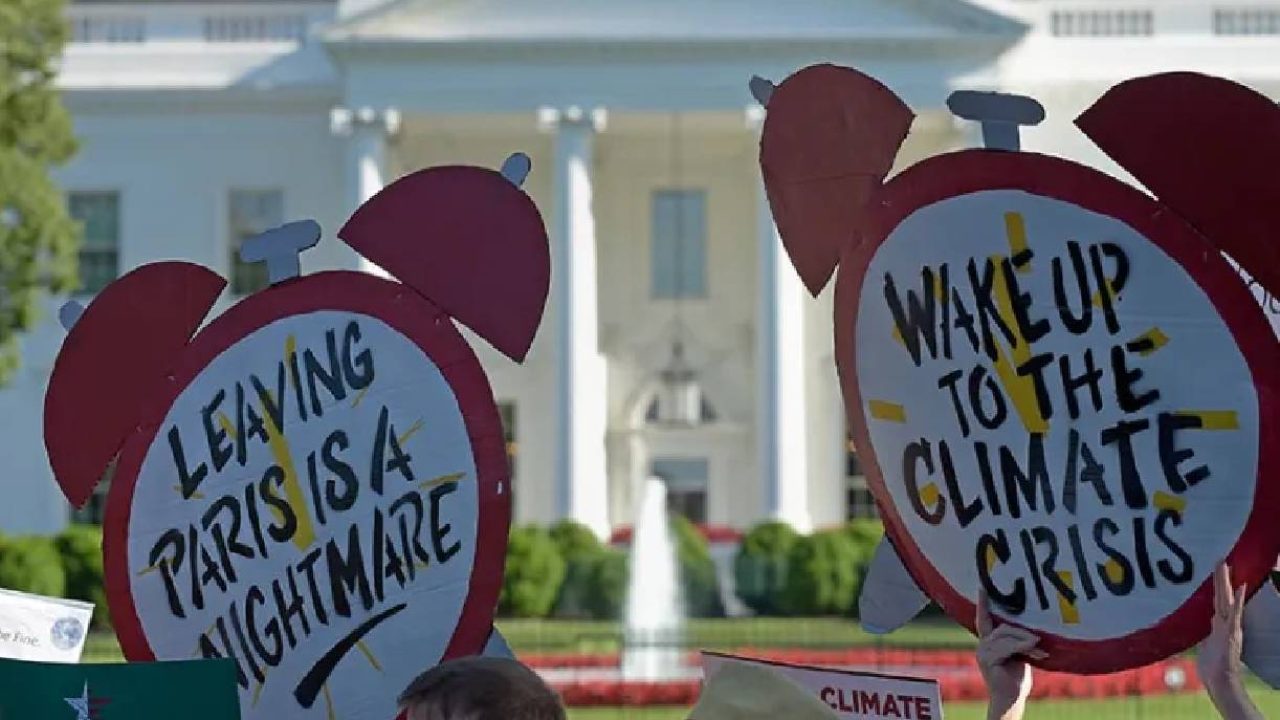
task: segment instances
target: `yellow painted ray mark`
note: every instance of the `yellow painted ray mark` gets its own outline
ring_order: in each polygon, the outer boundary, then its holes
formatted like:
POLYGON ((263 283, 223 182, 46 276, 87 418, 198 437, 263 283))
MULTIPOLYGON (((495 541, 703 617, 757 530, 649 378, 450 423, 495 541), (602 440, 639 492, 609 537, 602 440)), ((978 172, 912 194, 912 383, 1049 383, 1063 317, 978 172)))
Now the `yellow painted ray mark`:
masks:
POLYGON ((868 404, 870 413, 874 419, 891 422, 902 423, 906 422, 906 413, 903 405, 881 400, 870 400, 868 404))
POLYGON ((1005 324, 1013 333, 1015 342, 1009 353, 997 342, 996 374, 1026 430, 1033 433, 1048 433, 1049 424, 1042 412, 1035 393, 1034 379, 1030 376, 1020 375, 1015 370, 1032 357, 1031 346, 1022 335, 1016 321, 1010 292, 1002 272, 998 270, 1005 258, 994 255, 991 259, 997 269, 993 276, 993 292, 999 314, 1005 324))
POLYGON ((941 302, 945 300, 944 295, 944 291, 941 274, 936 274, 932 277, 934 278, 934 283, 933 291, 935 299, 941 302))
POLYGON ((926 507, 933 507, 939 499, 940 495, 939 489, 935 483, 929 483, 920 489, 919 494, 921 500, 926 507))
POLYGON ((336 715, 329 687, 326 682, 322 687, 327 710, 327 716, 328 720, 336 720, 336 715))
MULTIPOLYGON (((296 349, 297 343, 295 335, 291 333, 286 337, 284 351, 286 365, 290 368, 294 367, 290 362, 290 358, 296 354, 296 349)), ((297 380, 291 369, 288 373, 290 386, 296 390, 297 384, 297 380)))
POLYGON ((1175 413, 1176 415, 1198 417, 1201 422, 1201 430, 1239 430, 1239 420, 1236 412, 1229 410, 1182 410, 1175 413))
MULTIPOLYGON (((1100 291, 1094 293, 1091 299, 1092 307, 1101 308, 1102 306, 1102 295, 1100 291)), ((1116 287, 1111 279, 1107 279, 1106 282, 1108 295, 1113 299, 1117 297, 1116 287)))
POLYGON ((1147 345, 1144 349, 1138 350, 1137 353, 1142 356, 1147 356, 1152 354, 1163 347, 1169 342, 1169 338, 1157 326, 1150 329, 1130 342, 1131 345, 1147 345))
POLYGON ((1155 491, 1153 498, 1153 505, 1160 510, 1170 510, 1182 514, 1186 508, 1187 502, 1184 497, 1172 494, 1162 491, 1155 491))
MULTIPOLYGON (((1020 254, 1029 250, 1024 218, 1020 212, 1006 212, 1004 216, 1006 235, 1010 248, 1011 258, 1015 258, 1020 254)), ((1031 265, 1029 259, 1020 266, 1014 266, 1016 272, 1025 273, 1031 271, 1031 265)))
POLYGON ((986 567, 989 574, 996 565, 998 561, 998 556, 994 548, 990 545, 986 547, 985 559, 986 567))
POLYGON ((457 482, 465 477, 466 473, 462 472, 458 472, 440 476, 419 482, 419 487, 425 490, 437 486, 453 482, 457 482))
MULTIPOLYGON (((1069 600, 1059 592, 1059 605, 1061 618, 1064 624, 1072 625, 1079 624, 1080 620, 1079 611, 1074 602, 1069 600)), ((1071 571, 1059 570, 1057 573, 1059 577, 1066 586, 1074 588, 1073 577, 1071 571)))
POLYGON ((263 674, 263 679, 256 682, 251 703, 251 707, 256 707, 259 701, 261 693, 264 687, 267 674, 267 671, 264 667, 263 674))
MULTIPOLYGON (((287 440, 276 424, 274 418, 266 411, 265 404, 260 402, 260 409, 268 439, 268 444, 275 463, 284 472, 284 488, 287 501, 294 510, 297 517, 297 529, 291 541, 301 550, 309 547, 315 542, 315 534, 308 505, 295 467, 287 440)), ((280 512, 272 506, 271 511, 278 519, 282 519, 280 512)))
POLYGON ((892 338, 896 344, 900 345, 905 347, 905 342, 901 334, 901 332, 896 323, 895 323, 892 329, 891 334, 892 338))
POLYGON ((229 436, 233 436, 236 434, 236 430, 235 426, 229 417, 223 412, 219 412, 217 415, 217 420, 220 426, 229 436))
POLYGON ((374 669, 382 673, 382 668, 376 657, 365 642, 362 640, 357 642, 357 647, 374 669))
MULTIPOLYGON (((197 490, 191 492, 190 499, 196 499, 201 500, 205 499, 205 495, 197 490)), ((177 493, 182 494, 183 490, 181 484, 174 484, 172 487, 177 493)))
POLYGON ((361 389, 353 399, 351 407, 354 408, 358 407, 367 392, 368 392, 370 385, 366 385, 365 387, 361 389))
POLYGON ((397 437, 397 440, 400 445, 404 445, 409 438, 410 438, 423 427, 423 419, 419 418, 403 433, 397 437))
POLYGON ((1105 574, 1112 584, 1119 584, 1124 580, 1125 572, 1119 563, 1114 559, 1110 559, 1103 565, 1105 574))
POLYGON ((143 577, 159 569, 162 564, 167 564, 169 561, 163 558, 155 563, 142 568, 136 573, 136 577, 143 577))

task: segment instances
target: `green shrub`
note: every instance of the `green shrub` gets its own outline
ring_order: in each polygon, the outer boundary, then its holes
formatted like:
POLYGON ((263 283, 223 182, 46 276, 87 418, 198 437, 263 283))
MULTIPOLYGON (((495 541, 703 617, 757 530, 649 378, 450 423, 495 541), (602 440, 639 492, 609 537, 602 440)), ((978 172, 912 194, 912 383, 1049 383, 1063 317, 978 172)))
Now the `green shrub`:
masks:
POLYGON ((844 528, 851 540, 869 557, 884 536, 884 527, 882 521, 875 519, 854 519, 847 522, 844 528))
POLYGON ((46 537, 27 536, 0 539, 0 587, 54 597, 62 597, 66 588, 66 578, 58 551, 51 539, 46 537))
POLYGON ((683 596, 687 613, 692 617, 722 617, 724 612, 715 565, 710 555, 706 540, 689 519, 674 514, 671 519, 671 528, 676 545, 683 596))
POLYGON ((782 596, 782 608, 787 614, 811 616, 847 614, 855 607, 861 570, 858 550, 846 531, 841 529, 816 532, 812 535, 800 538, 793 546, 788 556, 785 589, 782 596))
POLYGON ((102 531, 100 527, 89 525, 72 525, 53 540, 60 554, 66 578, 66 597, 73 599, 94 603, 93 625, 99 628, 110 628, 110 621, 104 585, 102 546, 102 531))
POLYGON ((603 548, 602 544, 593 532, 583 524, 570 520, 562 520, 552 525, 548 533, 555 543, 560 554, 567 562, 581 556, 592 556, 603 548))
POLYGON ((554 605, 554 613, 557 617, 580 618, 591 616, 592 595, 596 592, 593 578, 594 566, 599 562, 603 547, 593 532, 582 524, 569 520, 563 520, 550 527, 549 534, 566 564, 565 576, 554 605))
POLYGON ((875 519, 856 519, 848 522, 844 529, 853 544, 856 554, 856 571, 855 599, 850 609, 852 614, 856 616, 858 607, 857 599, 867 575, 876 548, 884 537, 884 527, 882 521, 875 519))
POLYGON ((594 557, 590 566, 587 583, 591 590, 586 595, 586 610, 592 618, 602 620, 614 620, 622 618, 626 601, 629 572, 629 556, 624 552, 611 548, 602 548, 594 557))
POLYGON ((754 527, 744 537, 734 561, 736 593, 745 605, 760 615, 779 615, 783 613, 781 599, 786 581, 787 557, 799 536, 788 524, 780 522, 766 522, 754 527))
POLYGON ((502 590, 499 601, 499 613, 511 617, 545 617, 553 607, 565 575, 565 563, 549 533, 544 528, 530 527, 512 528, 510 534, 502 590))

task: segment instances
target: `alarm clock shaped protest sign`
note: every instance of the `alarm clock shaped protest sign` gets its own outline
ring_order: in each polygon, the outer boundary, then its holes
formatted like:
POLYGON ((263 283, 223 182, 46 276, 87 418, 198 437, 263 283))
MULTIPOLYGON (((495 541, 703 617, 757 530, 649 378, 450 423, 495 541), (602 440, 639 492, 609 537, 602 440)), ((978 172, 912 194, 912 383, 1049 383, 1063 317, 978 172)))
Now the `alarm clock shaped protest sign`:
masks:
POLYGON ((500 586, 510 514, 509 471, 499 416, 484 371, 453 321, 465 322, 513 359, 522 359, 534 336, 547 291, 549 265, 546 234, 535 206, 518 186, 528 168, 521 155, 499 172, 473 167, 433 168, 399 179, 361 207, 339 234, 348 244, 404 282, 344 270, 297 277, 297 253, 320 238, 314 222, 294 223, 249 241, 243 254, 266 260, 274 283, 196 330, 225 283, 211 271, 182 262, 143 266, 110 285, 76 318, 56 364, 46 403, 46 440, 57 477, 72 502, 83 502, 104 467, 114 461, 104 538, 107 593, 120 644, 129 660, 219 657, 234 659, 245 718, 311 717, 386 718, 394 713, 396 695, 420 672, 443 659, 480 653, 490 636, 500 586), (122 359, 103 363, 110 348, 122 359))
MULTIPOLYGON (((849 421, 894 552, 919 587, 957 620, 972 628, 976 595, 983 588, 1003 619, 1041 635, 1047 669, 1103 673, 1146 664, 1187 648, 1207 633, 1212 605, 1211 572, 1225 558, 1235 580, 1255 590, 1275 563, 1280 537, 1273 510, 1280 505, 1280 347, 1257 303, 1222 253, 1228 253, 1263 286, 1275 283, 1275 250, 1257 217, 1242 220, 1218 212, 1219 188, 1196 197, 1185 180, 1161 182, 1161 173, 1184 171, 1131 147, 1116 129, 1132 103, 1162 92, 1184 104, 1232 106, 1243 126, 1254 116, 1260 126, 1189 152, 1187 162, 1208 171, 1211 153, 1224 171, 1278 124, 1280 112, 1262 97, 1226 81, 1189 75, 1161 76, 1118 88, 1079 121, 1089 134, 1157 193, 1158 200, 1101 173, 1063 159, 1018 150, 1016 124, 1039 122, 1044 110, 1027 98, 960 93, 950 102, 957 114, 983 121, 988 147, 932 157, 883 182, 912 115, 887 88, 854 70, 817 65, 765 90, 768 112, 761 144, 762 171, 783 240, 810 289, 820 289, 838 264, 835 304, 836 358, 849 421)), ((1196 181, 1218 183, 1221 172, 1196 181)))

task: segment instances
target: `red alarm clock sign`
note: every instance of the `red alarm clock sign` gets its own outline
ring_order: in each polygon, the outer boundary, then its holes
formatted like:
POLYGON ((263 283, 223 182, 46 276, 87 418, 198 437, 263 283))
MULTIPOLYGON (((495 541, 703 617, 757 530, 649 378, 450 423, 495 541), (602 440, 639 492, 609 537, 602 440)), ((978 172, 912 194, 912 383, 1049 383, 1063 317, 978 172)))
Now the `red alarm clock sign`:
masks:
MULTIPOLYGON (((836 282, 835 351, 850 424, 894 547, 917 583, 953 617, 971 627, 977 591, 984 588, 1004 619, 1040 634, 1047 668, 1103 673, 1145 664, 1187 648, 1204 635, 1212 607, 1212 569, 1226 558, 1237 581, 1256 589, 1274 564, 1280 541, 1273 508, 1280 507, 1280 416, 1274 389, 1280 388, 1280 348, 1256 302, 1218 250, 1181 216, 1115 179, 1066 160, 1015 151, 971 150, 929 158, 877 187, 875 175, 833 174, 867 199, 848 232, 836 282)), ((795 128, 809 119, 764 135, 761 158, 769 182, 794 188, 769 193, 793 234, 788 248, 811 259, 826 251, 797 249, 825 242, 826 223, 796 216, 793 198, 804 180, 770 154, 801 137, 795 128)), ((901 139, 902 113, 889 102, 884 140, 865 154, 877 158, 901 139)), ((787 81, 769 99, 770 120, 779 106, 783 123, 798 118, 785 107, 804 98, 787 81)), ((1006 110, 1005 129, 984 128, 989 140, 1007 139, 1025 105, 1006 110)), ((862 104, 864 124, 840 133, 873 136, 877 107, 862 104)), ((857 74, 839 76, 835 83, 875 83, 857 74)))
MULTIPOLYGON (((236 663, 244 718, 312 717, 385 718, 394 712, 395 697, 412 678, 436 661, 479 652, 488 640, 501 582, 509 515, 509 473, 500 421, 485 374, 449 316, 496 318, 492 308, 469 312, 477 304, 520 303, 494 344, 517 359, 528 349, 545 296, 548 276, 546 238, 539 215, 528 197, 498 172, 464 167, 431 169, 402 179, 365 204, 339 234, 410 285, 355 272, 326 272, 296 279, 286 266, 320 234, 314 223, 292 224, 250 242, 245 251, 266 259, 276 284, 233 305, 166 359, 143 358, 164 370, 141 381, 135 430, 123 438, 107 506, 105 557, 109 600, 120 643, 130 659, 232 658, 236 663), (495 250, 527 275, 511 284, 507 267, 473 279, 470 300, 414 272, 418 263, 445 267, 464 247, 468 253, 495 250), (480 231, 455 223, 460 212, 486 218, 480 231), (459 204, 458 189, 470 188, 470 204, 459 204)), ((48 433, 67 432, 67 392, 81 383, 94 334, 131 333, 122 311, 156 299, 151 279, 184 274, 204 285, 209 304, 223 283, 209 271, 181 263, 143 267, 106 290, 73 326, 50 385, 48 433)), ((71 476, 74 460, 61 461, 61 441, 49 442, 54 465, 71 476)), ((152 328, 152 332, 191 333, 189 325, 152 328)))

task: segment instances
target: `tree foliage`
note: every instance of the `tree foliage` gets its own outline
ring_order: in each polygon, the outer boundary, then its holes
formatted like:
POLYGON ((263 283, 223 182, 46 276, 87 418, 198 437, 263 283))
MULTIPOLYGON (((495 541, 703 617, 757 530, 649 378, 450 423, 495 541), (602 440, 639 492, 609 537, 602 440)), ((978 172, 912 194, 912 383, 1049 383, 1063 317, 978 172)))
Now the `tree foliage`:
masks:
POLYGON ((33 325, 41 292, 46 288, 58 293, 72 290, 76 279, 76 251, 79 233, 76 224, 69 218, 62 195, 50 176, 51 169, 69 159, 76 149, 70 118, 55 86, 57 66, 68 33, 61 0, 5 0, 0 3, 0 380, 6 379, 18 365, 17 335, 33 325))

